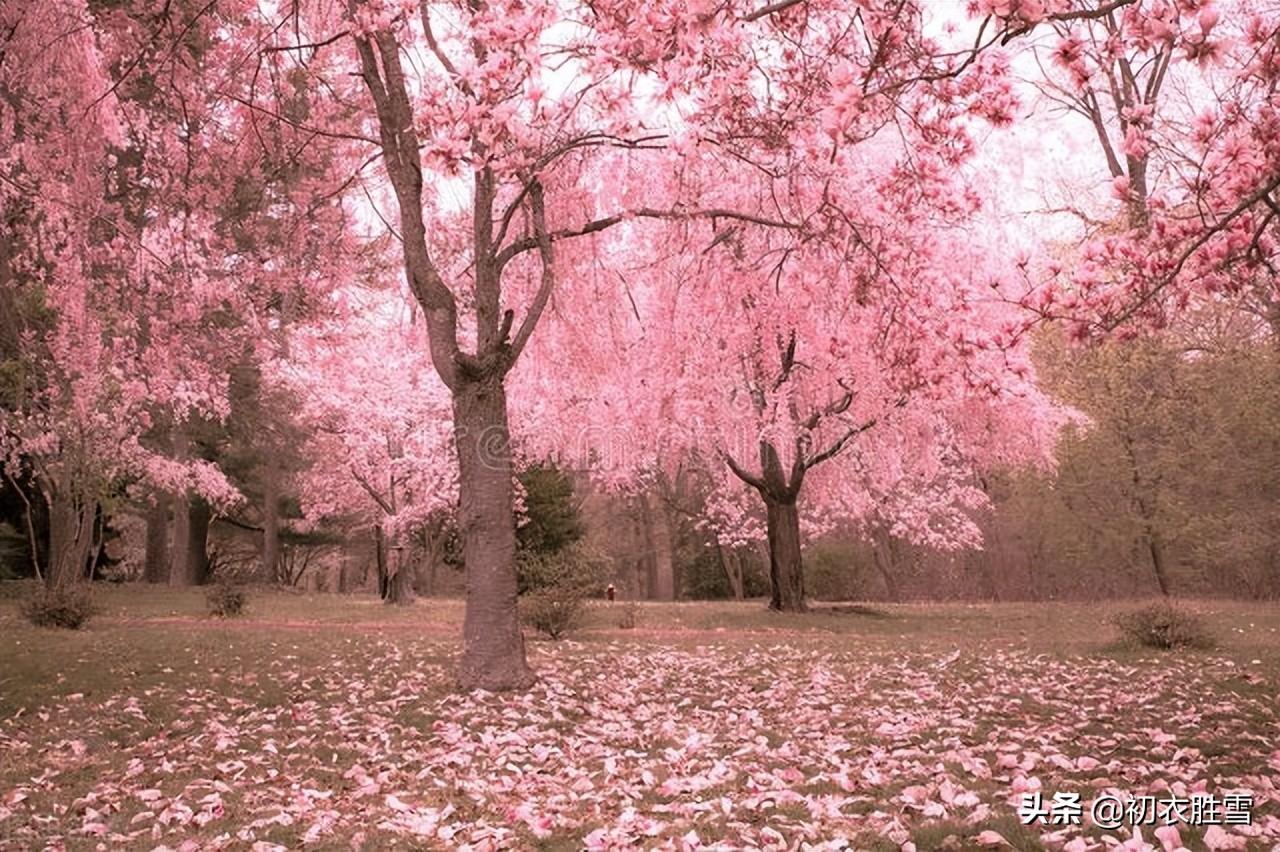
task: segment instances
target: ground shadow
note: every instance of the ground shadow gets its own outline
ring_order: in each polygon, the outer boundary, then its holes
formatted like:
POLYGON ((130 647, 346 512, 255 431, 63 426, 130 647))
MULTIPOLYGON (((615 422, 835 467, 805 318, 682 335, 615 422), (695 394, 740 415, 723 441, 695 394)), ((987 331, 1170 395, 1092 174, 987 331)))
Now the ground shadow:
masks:
POLYGON ((839 604, 827 606, 813 606, 812 611, 818 614, 853 615, 879 619, 890 619, 898 617, 884 609, 862 604, 839 604))

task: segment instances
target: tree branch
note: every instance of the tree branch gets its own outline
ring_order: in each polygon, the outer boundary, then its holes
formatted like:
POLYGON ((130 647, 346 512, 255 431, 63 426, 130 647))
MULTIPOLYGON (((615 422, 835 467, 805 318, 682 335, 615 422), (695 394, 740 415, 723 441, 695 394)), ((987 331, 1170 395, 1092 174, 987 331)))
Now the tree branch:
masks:
POLYGON ((554 262, 554 250, 551 238, 547 232, 543 189, 541 184, 536 178, 529 182, 528 196, 542 270, 539 289, 530 305, 511 345, 510 363, 514 364, 524 348, 547 304, 555 285, 554 262))
POLYGON ((728 452, 721 451, 721 454, 731 471, 742 481, 763 494, 766 489, 765 482, 759 477, 757 477, 744 469, 738 463, 728 452))
MULTIPOLYGON (((588 222, 576 228, 567 228, 550 232, 545 235, 551 243, 604 231, 630 218, 647 218, 671 220, 713 218, 724 218, 742 221, 762 226, 798 230, 801 226, 795 223, 719 208, 685 211, 641 208, 634 211, 622 212, 588 222)), ((498 252, 497 260, 500 267, 520 254, 538 247, 540 237, 529 236, 513 242, 498 252)))

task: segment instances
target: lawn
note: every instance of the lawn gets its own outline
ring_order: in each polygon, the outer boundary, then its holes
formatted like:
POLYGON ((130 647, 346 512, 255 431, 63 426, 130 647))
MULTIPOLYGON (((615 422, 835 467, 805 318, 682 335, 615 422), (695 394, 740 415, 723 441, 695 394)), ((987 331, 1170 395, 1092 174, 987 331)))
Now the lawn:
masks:
POLYGON ((1125 647, 1107 621, 1116 605, 1021 604, 848 607, 788 617, 763 612, 761 602, 641 604, 635 629, 621 629, 621 606, 598 605, 574 638, 556 643, 530 638, 529 651, 541 681, 525 695, 459 694, 450 683, 462 606, 457 601, 420 601, 410 609, 387 608, 370 598, 255 592, 247 617, 227 623, 205 619, 200 591, 121 587, 102 590, 104 612, 83 632, 36 630, 21 620, 13 601, 0 601, 0 848, 534 848, 911 848, 1145 848, 1127 826, 1110 831, 1087 823, 1088 801, 1107 792, 1136 796, 1253 795, 1252 825, 1142 829, 1140 839, 1156 847, 1273 849, 1280 841, 1280 606, 1192 601, 1218 640, 1214 650, 1162 654, 1125 647), (1082 793, 1086 824, 1023 826, 1016 815, 1020 793, 1082 793))

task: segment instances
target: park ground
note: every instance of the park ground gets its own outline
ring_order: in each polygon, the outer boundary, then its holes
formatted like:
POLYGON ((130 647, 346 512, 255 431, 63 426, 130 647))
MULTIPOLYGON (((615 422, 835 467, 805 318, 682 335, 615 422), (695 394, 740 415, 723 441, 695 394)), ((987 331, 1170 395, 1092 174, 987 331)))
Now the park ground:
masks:
POLYGON ((205 618, 202 591, 120 587, 100 590, 103 613, 82 632, 57 632, 26 625, 12 600, 0 601, 0 849, 94 849, 675 848, 1069 848, 1275 848, 1280 842, 1280 605, 1189 600, 1216 638, 1213 649, 1171 653, 1127 647, 1108 619, 1126 604, 845 605, 798 617, 770 614, 760 602, 639 604, 630 628, 625 604, 595 605, 583 629, 558 643, 529 638, 529 655, 541 681, 524 694, 459 693, 450 682, 463 609, 458 601, 421 600, 409 608, 387 608, 372 598, 254 592, 247 616, 226 622, 205 618), (1253 796, 1252 825, 1104 830, 1095 825, 1023 827, 1015 813, 1020 793, 1079 793, 1086 804, 1106 792, 1163 798, 1248 791, 1253 796))

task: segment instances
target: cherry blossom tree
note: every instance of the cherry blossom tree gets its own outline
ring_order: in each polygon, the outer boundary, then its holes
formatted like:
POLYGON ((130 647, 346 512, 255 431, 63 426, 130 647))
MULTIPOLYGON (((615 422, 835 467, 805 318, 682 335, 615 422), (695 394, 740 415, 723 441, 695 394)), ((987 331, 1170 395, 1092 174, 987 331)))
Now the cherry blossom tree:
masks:
POLYGON ((101 96, 112 89, 103 58, 78 3, 56 3, 39 12, 20 3, 3 6, 5 88, 10 109, 0 127, 5 140, 0 195, 13 236, 5 261, 3 285, 34 309, 13 318, 23 325, 19 356, 26 369, 16 376, 3 412, 3 455, 10 482, 27 470, 50 508, 50 543, 46 582, 58 586, 83 578, 101 534, 101 500, 119 486, 121 478, 142 475, 172 487, 191 488, 218 502, 235 496, 215 469, 201 463, 172 464, 148 450, 141 442, 156 400, 185 416, 193 412, 218 412, 220 393, 207 376, 184 372, 139 321, 145 315, 126 283, 130 277, 144 278, 158 260, 155 243, 123 228, 120 207, 110 195, 113 157, 125 134, 116 101, 101 96))
POLYGON ((1163 325, 1195 297, 1245 296, 1247 306, 1276 329, 1280 327, 1280 297, 1275 288, 1280 180, 1280 100, 1280 16, 1267 3, 1136 0, 1125 2, 999 2, 981 4, 1001 22, 1020 21, 1029 38, 1022 48, 1035 54, 1040 72, 1036 85, 1051 102, 1085 121, 1113 195, 1122 206, 1119 224, 1101 223, 1087 209, 1075 208, 1095 232, 1069 270, 1048 264, 1057 279, 1037 289, 1026 302, 1040 314, 1071 320, 1081 335, 1131 325, 1163 325))
MULTIPOLYGON (((425 315, 433 364, 451 393, 460 478, 460 520, 469 580, 461 680, 469 686, 517 687, 530 681, 516 617, 510 446, 506 377, 518 362, 553 295, 569 253, 597 257, 604 233, 638 218, 659 228, 712 219, 808 232, 811 224, 783 217, 767 197, 752 198, 749 208, 718 207, 713 197, 688 193, 673 157, 703 142, 699 155, 783 175, 794 156, 813 165, 884 124, 913 125, 939 150, 968 143, 948 131, 956 116, 972 110, 1005 117, 1010 103, 998 63, 980 58, 977 46, 947 52, 923 35, 923 9, 909 2, 866 3, 853 13, 838 3, 714 4, 410 3, 351 3, 349 31, 374 111, 382 164, 395 197, 406 278, 425 315), (454 198, 465 197, 467 229, 459 230, 454 198), (618 169, 632 169, 631 181, 613 181, 618 169)), ((808 215, 823 207, 821 170, 794 174, 794 184, 816 177, 815 191, 794 212, 808 215)), ((334 42, 333 27, 313 28, 298 50, 300 54, 334 42)), ((825 227, 837 217, 823 214, 811 227, 825 227)), ((345 94, 336 78, 324 84, 345 94)))
MULTIPOLYGON (((301 476, 300 491, 305 519, 312 524, 354 516, 374 533, 381 569, 389 551, 403 555, 413 538, 426 534, 438 548, 442 525, 454 512, 457 500, 457 472, 453 462, 451 414, 447 392, 426 359, 426 343, 421 325, 410 325, 385 298, 376 301, 366 296, 361 306, 347 306, 351 313, 299 332, 293 340, 288 360, 277 363, 278 375, 303 402, 303 424, 312 433, 306 453, 314 462, 301 476)), ((386 569, 387 602, 406 604, 413 599, 413 576, 408 560, 396 557, 386 569)))
MULTIPOLYGON (((4 285, 40 309, 26 315, 20 358, 27 367, 5 416, 5 461, 11 472, 32 471, 51 508, 52 578, 80 576, 104 498, 178 496, 187 509, 181 514, 198 533, 220 505, 239 498, 215 466, 194 451, 192 430, 227 417, 230 370, 270 346, 282 321, 322 306, 329 283, 342 278, 351 249, 344 241, 344 213, 328 174, 336 149, 315 145, 292 125, 257 125, 246 94, 257 87, 289 90, 299 111, 307 107, 297 84, 246 65, 241 35, 262 19, 253 4, 150 3, 140 0, 108 7, 63 1, 38 8, 22 3, 4 3, 5 147, 3 201, 16 238, 6 258, 4 285)), ((204 562, 204 539, 198 534, 189 549, 204 562)))
POLYGON ((723 545, 768 539, 773 609, 804 610, 801 538, 853 522, 885 524, 895 535, 947 548, 977 546, 981 538, 971 512, 988 504, 975 475, 987 466, 1047 462, 1064 413, 1036 389, 1028 354, 1019 337, 1019 313, 998 296, 1016 276, 991 260, 989 248, 966 233, 966 246, 914 198, 875 182, 895 169, 878 167, 839 186, 851 209, 862 208, 864 233, 877 233, 882 240, 855 253, 832 252, 823 241, 798 242, 774 229, 699 230, 703 248, 672 260, 673 248, 636 233, 647 245, 612 246, 637 264, 624 285, 588 294, 606 320, 583 327, 568 310, 539 343, 537 365, 584 364, 583 377, 574 383, 573 419, 591 425, 569 451, 595 457, 606 480, 623 485, 693 456, 720 473, 709 514, 723 545))

